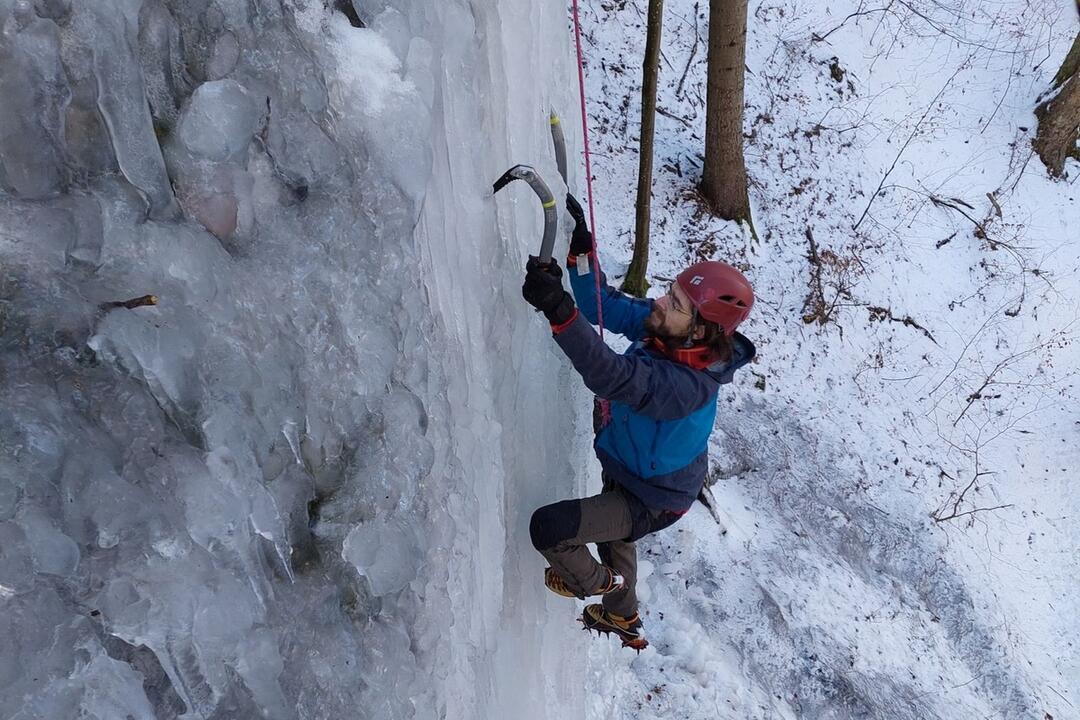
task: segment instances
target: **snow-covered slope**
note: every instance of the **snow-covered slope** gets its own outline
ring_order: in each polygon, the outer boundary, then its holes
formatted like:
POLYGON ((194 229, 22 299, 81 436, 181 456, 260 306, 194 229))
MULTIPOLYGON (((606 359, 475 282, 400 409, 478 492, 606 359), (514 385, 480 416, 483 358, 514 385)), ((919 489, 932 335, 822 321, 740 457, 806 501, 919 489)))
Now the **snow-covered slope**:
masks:
MULTIPOLYGON (((678 0, 666 3, 657 142, 652 273, 658 286, 695 258, 720 258, 744 266, 760 298, 745 332, 759 344, 759 360, 724 397, 713 461, 717 495, 731 522, 725 538, 707 512, 693 512, 677 527, 641 544, 653 570, 646 584, 647 627, 655 651, 634 658, 604 647, 592 656, 599 688, 590 709, 602 717, 849 718, 1080 717, 1080 670, 1075 649, 1080 548, 1076 392, 1080 204, 1075 182, 1052 183, 1030 149, 1034 106, 1076 32, 1075 18, 1064 4, 993 3, 803 4, 768 2, 751 6, 748 32, 746 150, 759 243, 739 227, 709 219, 692 193, 701 166, 708 3, 678 0)), ((586 3, 588 77, 597 145, 599 235, 611 270, 629 262, 644 16, 634 3, 586 3)))

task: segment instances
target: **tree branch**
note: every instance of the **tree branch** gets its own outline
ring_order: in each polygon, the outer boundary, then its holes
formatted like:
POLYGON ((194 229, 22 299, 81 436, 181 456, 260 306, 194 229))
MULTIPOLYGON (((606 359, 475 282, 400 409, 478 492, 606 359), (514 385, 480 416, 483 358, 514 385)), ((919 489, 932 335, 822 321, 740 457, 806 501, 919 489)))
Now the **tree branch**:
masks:
POLYGON ((859 219, 852 228, 856 231, 867 215, 874 200, 883 187, 885 182, 898 163, 904 152, 916 135, 920 128, 921 124, 950 84, 964 66, 960 66, 954 72, 935 96, 922 115, 898 153, 893 162, 883 177, 859 219))

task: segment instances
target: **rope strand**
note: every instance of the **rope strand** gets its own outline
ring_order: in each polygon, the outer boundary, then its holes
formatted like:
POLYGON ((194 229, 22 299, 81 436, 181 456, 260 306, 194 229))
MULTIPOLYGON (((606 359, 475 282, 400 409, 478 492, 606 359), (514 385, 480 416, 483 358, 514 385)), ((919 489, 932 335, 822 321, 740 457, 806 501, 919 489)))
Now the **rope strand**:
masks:
POLYGON ((573 0, 572 7, 578 66, 579 92, 580 96, 587 192, 590 226, 593 232, 593 245, 590 255, 590 261, 594 276, 598 325, 602 340, 604 333, 603 314, 601 300, 600 271, 598 255, 596 249, 596 229, 592 183, 591 158, 589 142, 587 108, 583 54, 578 0, 573 0))
MULTIPOLYGON (((591 158, 588 131, 587 101, 585 84, 584 65, 578 0, 572 0, 572 8, 578 68, 579 91, 581 103, 581 113, 586 179, 590 226, 593 232, 593 243, 589 259, 594 276, 598 325, 601 341, 604 336, 604 330, 599 260, 597 250, 596 229, 592 183, 591 158)), ((594 404, 594 431, 597 432, 610 421, 610 403, 607 399, 596 396, 594 404)))

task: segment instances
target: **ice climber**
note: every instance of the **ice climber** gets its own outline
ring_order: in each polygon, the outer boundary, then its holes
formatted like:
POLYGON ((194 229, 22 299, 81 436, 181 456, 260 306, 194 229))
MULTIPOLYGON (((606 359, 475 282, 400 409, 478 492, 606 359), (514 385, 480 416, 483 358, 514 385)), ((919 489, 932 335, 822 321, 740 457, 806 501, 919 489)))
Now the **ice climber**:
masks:
POLYGON ((637 568, 635 540, 675 523, 698 498, 707 475, 707 444, 714 424, 719 386, 731 381, 735 371, 755 357, 754 345, 735 330, 750 312, 755 298, 750 283, 736 268, 718 261, 697 262, 678 275, 665 296, 654 300, 634 298, 609 287, 601 272, 601 307, 605 328, 634 342, 622 356, 608 347, 590 325, 597 322, 595 281, 589 261, 594 242, 578 202, 568 194, 566 206, 576 222, 567 259, 573 297, 563 289, 562 271, 555 260, 545 266, 534 257, 528 261, 522 294, 529 303, 548 317, 555 340, 593 393, 610 401, 610 419, 599 429, 593 445, 602 467, 603 487, 601 494, 549 504, 534 511, 530 525, 531 542, 550 564, 543 579, 549 590, 566 597, 602 596, 602 602, 585 606, 582 617, 585 628, 618 635, 625 645, 640 651, 646 644, 635 591, 637 568), (601 563, 594 558, 586 543, 596 543, 601 563))

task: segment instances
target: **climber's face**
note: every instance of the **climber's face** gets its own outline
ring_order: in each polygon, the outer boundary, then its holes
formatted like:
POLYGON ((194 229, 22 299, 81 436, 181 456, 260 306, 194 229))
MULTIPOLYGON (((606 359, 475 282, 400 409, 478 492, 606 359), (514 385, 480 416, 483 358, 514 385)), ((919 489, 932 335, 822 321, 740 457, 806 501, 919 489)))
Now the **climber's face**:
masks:
POLYGON ((652 313, 645 320, 644 327, 650 335, 660 338, 685 338, 693 326, 693 307, 689 298, 677 282, 672 282, 666 295, 654 301, 652 313))

